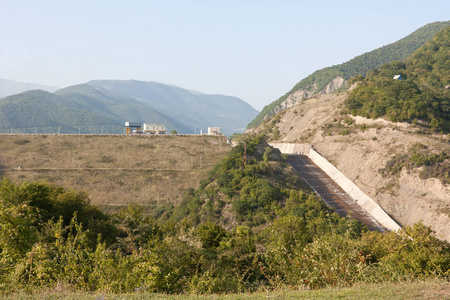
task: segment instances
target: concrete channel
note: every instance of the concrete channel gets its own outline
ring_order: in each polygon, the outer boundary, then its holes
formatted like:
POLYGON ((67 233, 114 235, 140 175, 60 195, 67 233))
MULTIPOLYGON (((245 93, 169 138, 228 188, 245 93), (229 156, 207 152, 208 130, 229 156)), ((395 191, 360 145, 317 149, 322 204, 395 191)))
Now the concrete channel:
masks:
POLYGON ((334 209, 340 216, 344 217, 350 214, 356 219, 368 227, 369 230, 385 232, 387 230, 381 225, 361 207, 337 184, 323 171, 309 159, 306 155, 290 154, 289 157, 289 163, 314 190, 323 200, 326 204, 334 209))
POLYGON ((353 182, 348 178, 326 159, 313 149, 313 145, 307 144, 283 143, 270 143, 271 146, 278 149, 283 153, 290 155, 293 166, 305 179, 329 205, 333 207, 342 215, 352 212, 353 216, 372 229, 382 231, 386 230, 393 231, 397 231, 401 228, 377 203, 366 194, 353 182))

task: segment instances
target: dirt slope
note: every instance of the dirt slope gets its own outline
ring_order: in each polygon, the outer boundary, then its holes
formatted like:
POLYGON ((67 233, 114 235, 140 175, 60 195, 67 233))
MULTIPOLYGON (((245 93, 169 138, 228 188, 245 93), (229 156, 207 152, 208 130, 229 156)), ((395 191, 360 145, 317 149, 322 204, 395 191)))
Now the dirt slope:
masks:
POLYGON ((400 173, 384 177, 377 171, 385 166, 395 153, 405 154, 418 145, 429 153, 439 153, 450 149, 448 136, 437 134, 420 134, 419 128, 407 123, 392 123, 385 120, 372 120, 359 117, 346 116, 340 114, 347 93, 324 95, 307 100, 282 113, 279 122, 275 125, 280 133, 276 141, 294 143, 309 143, 374 200, 401 225, 411 225, 421 220, 427 225, 432 227, 442 239, 450 240, 450 187, 437 179, 420 179, 419 174, 420 168, 408 171, 404 168, 400 173))
POLYGON ((114 211, 133 202, 142 205, 152 205, 165 202, 178 203, 186 189, 198 187, 200 180, 204 179, 213 167, 231 148, 224 137, 212 136, 142 136, 106 135, 102 136, 74 135, 0 135, 0 177, 6 177, 18 182, 38 180, 43 180, 54 184, 86 191, 92 203, 107 211, 114 211))

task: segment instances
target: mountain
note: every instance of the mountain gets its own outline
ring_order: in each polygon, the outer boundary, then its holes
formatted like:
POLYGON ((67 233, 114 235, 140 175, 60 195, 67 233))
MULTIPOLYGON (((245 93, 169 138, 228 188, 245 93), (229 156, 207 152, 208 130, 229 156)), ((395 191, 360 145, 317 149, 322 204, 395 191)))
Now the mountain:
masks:
POLYGON ((50 92, 54 92, 55 91, 59 89, 55 87, 51 87, 38 84, 31 83, 19 82, 14 81, 5 79, 0 79, 0 98, 1 98, 16 94, 31 90, 35 90, 38 89, 50 92))
POLYGON ((444 22, 436 22, 423 26, 404 38, 394 43, 384 46, 372 51, 356 57, 349 61, 342 64, 322 69, 315 72, 302 80, 298 83, 286 94, 270 104, 264 107, 263 109, 253 121, 248 124, 249 129, 253 128, 262 123, 264 119, 279 112, 291 107, 297 103, 314 95, 329 93, 342 88, 351 77, 358 75, 365 75, 369 70, 377 68, 386 63, 398 60, 403 60, 409 56, 416 50, 432 38, 436 33, 450 25, 450 21, 444 22))
POLYGON ((40 90, 34 90, 0 99, 0 130, 7 132, 12 129, 15 132, 24 132, 55 133, 59 132, 64 133, 77 133, 82 129, 82 133, 91 132, 100 133, 94 128, 103 125, 110 130, 123 130, 123 124, 114 119, 76 106, 70 100, 55 94, 40 90))
POLYGON ((205 130, 211 126, 218 126, 226 134, 231 134, 237 132, 243 132, 247 124, 256 116, 258 112, 248 104, 236 97, 225 96, 221 95, 208 95, 183 89, 178 87, 154 82, 147 82, 132 80, 125 81, 111 80, 99 80, 86 83, 94 87, 100 88, 116 95, 128 96, 155 109, 165 116, 169 116, 174 120, 186 125, 190 128, 189 133, 193 133, 201 129, 205 130))
POLYGON ((153 108, 125 95, 118 95, 111 93, 104 89, 91 86, 87 84, 81 84, 58 90, 55 94, 62 96, 69 101, 74 108, 83 109, 115 120, 119 123, 121 128, 119 132, 123 132, 123 123, 127 121, 146 123, 164 123, 168 131, 175 130, 182 132, 186 132, 190 129, 183 124, 163 115, 153 108))
POLYGON ((228 135, 244 131, 246 124, 257 115, 257 111, 239 98, 219 95, 208 95, 196 92, 192 92, 181 88, 158 83, 131 80, 127 81, 92 81, 85 84, 75 85, 59 90, 52 94, 41 90, 30 91, 0 99, 0 131, 5 132, 54 133, 58 132, 65 133, 124 133, 124 122, 128 121, 146 123, 162 123, 166 125, 166 131, 176 130, 180 133, 199 133, 201 128, 205 133, 209 126, 219 126, 222 132, 228 135))
POLYGON ((350 88, 342 93, 322 94, 305 100, 278 114, 268 122, 255 128, 253 134, 265 134, 275 142, 309 144, 377 203, 400 224, 409 226, 421 220, 437 232, 440 238, 450 241, 450 155, 448 133, 450 129, 450 72, 448 56, 450 49, 450 26, 442 30, 403 61, 393 61, 369 72, 366 77, 356 76, 349 81, 350 88), (394 79, 394 75, 401 75, 401 80, 394 79))

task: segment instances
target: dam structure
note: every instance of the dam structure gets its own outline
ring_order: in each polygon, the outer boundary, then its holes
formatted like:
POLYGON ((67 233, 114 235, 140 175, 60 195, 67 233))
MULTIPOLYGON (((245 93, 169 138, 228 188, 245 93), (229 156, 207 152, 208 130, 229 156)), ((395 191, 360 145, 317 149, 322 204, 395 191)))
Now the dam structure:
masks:
POLYGON ((329 206, 333 207, 339 215, 344 216, 351 214, 353 218, 357 219, 371 230, 386 231, 384 230, 396 231, 401 228, 378 204, 367 195, 356 185, 327 160, 313 149, 312 145, 308 144, 280 143, 269 143, 272 147, 280 150, 280 152, 289 155, 289 163, 329 206))

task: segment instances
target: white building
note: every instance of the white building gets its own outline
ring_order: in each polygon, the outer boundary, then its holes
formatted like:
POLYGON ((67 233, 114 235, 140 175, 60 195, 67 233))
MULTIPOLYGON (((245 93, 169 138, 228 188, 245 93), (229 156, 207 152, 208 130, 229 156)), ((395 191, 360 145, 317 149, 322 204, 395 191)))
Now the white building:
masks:
POLYGON ((220 132, 220 128, 218 127, 208 127, 208 135, 218 135, 222 134, 220 132))
POLYGON ((143 132, 149 134, 164 134, 166 133, 166 129, 164 124, 145 124, 144 122, 143 127, 143 132))

